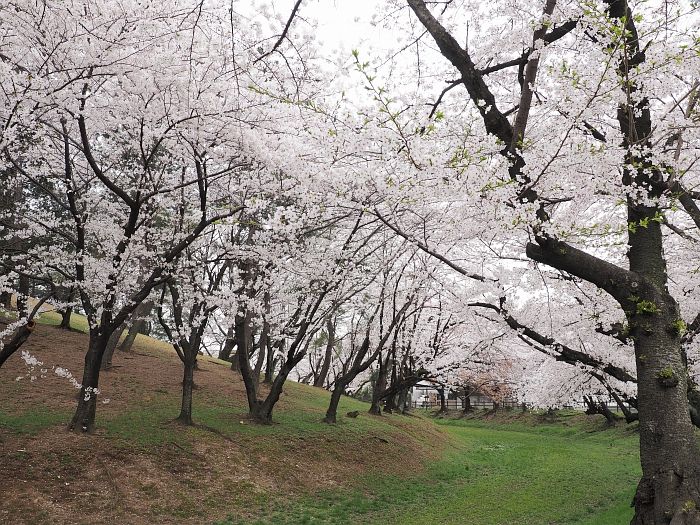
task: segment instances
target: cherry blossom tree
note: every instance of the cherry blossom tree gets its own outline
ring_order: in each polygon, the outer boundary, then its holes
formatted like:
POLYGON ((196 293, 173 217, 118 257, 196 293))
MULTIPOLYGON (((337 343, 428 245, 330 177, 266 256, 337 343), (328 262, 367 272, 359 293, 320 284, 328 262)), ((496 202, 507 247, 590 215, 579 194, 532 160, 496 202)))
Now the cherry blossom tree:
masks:
MULTIPOLYGON (((80 402, 70 427, 93 430, 98 390, 99 366, 110 336, 158 286, 172 279, 186 250, 203 234, 234 219, 246 207, 253 209, 259 204, 246 201, 242 188, 257 184, 255 166, 263 160, 273 162, 278 140, 270 149, 263 146, 270 132, 290 120, 282 110, 269 117, 263 111, 267 98, 247 87, 256 83, 247 75, 251 68, 271 72, 271 66, 250 56, 259 35, 247 33, 226 8, 195 7, 175 1, 156 6, 136 3, 99 5, 88 2, 75 10, 61 2, 38 4, 19 1, 3 11, 3 67, 10 73, 14 88, 5 91, 3 147, 4 159, 24 185, 31 186, 63 212, 58 218, 26 200, 26 238, 51 233, 53 246, 29 251, 26 264, 36 276, 50 268, 79 290, 82 308, 88 319, 91 337, 85 361, 80 402)), ((273 75, 274 85, 283 85, 284 75, 273 75)))
POLYGON ((419 0, 389 3, 387 24, 407 29, 402 52, 389 59, 394 68, 384 77, 355 52, 355 62, 372 99, 347 134, 339 123, 344 147, 353 134, 363 137, 337 155, 362 156, 371 167, 359 176, 384 196, 374 199, 374 212, 398 233, 472 281, 463 301, 511 329, 529 347, 571 364, 603 372, 609 377, 636 382, 643 476, 635 497, 635 524, 663 522, 698 523, 693 505, 700 497, 700 459, 694 439, 688 398, 695 340, 684 333, 697 331, 697 305, 692 257, 699 215, 696 207, 697 149, 696 103, 698 62, 695 5, 678 2, 632 4, 624 0, 558 3, 554 0, 525 2, 516 9, 505 3, 454 2, 432 5, 419 0))

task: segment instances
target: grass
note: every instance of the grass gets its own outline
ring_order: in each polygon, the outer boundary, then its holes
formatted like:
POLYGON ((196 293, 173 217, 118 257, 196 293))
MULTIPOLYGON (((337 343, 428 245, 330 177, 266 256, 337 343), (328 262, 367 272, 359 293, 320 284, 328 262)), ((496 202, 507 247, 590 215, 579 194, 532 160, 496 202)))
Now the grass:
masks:
MULTIPOLYGON (((48 311, 41 314, 37 320, 40 323, 54 326, 58 326, 62 319, 61 314, 54 311, 48 311)), ((84 316, 79 314, 73 313, 71 317, 70 327, 76 330, 87 333, 88 331, 87 318, 84 316)))
MULTIPOLYGON (((641 473, 638 458, 638 438, 628 429, 604 429, 599 419, 594 423, 580 416, 572 416, 556 422, 535 426, 530 423, 498 423, 487 428, 488 422, 477 420, 440 421, 455 438, 455 448, 436 461, 425 473, 414 476, 363 476, 359 487, 351 491, 334 490, 276 505, 250 524, 273 525, 304 523, 377 525, 387 523, 403 523, 412 525, 457 524, 467 523, 478 525, 551 523, 577 525, 611 525, 629 523, 633 513, 629 505, 641 473)), ((219 524, 246 524, 232 516, 219 524)))
MULTIPOLYGON (((357 524, 372 525, 391 523, 422 525, 469 523, 473 525, 526 524, 611 525, 629 523, 633 512, 629 507, 639 475, 638 439, 633 426, 608 427, 602 416, 586 417, 579 413, 538 414, 502 411, 498 413, 478 411, 470 417, 425 418, 394 415, 369 417, 367 404, 343 397, 338 412, 341 416, 337 425, 320 424, 329 400, 328 392, 289 382, 274 412, 274 425, 262 426, 250 422, 240 380, 228 372, 228 364, 201 356, 205 371, 197 373, 193 412, 198 427, 185 428, 173 422, 179 411, 181 373, 171 345, 145 337, 137 339, 135 352, 108 374, 110 403, 98 409, 97 434, 88 438, 67 435, 64 428, 74 409, 72 386, 58 385, 68 402, 52 404, 56 395, 39 383, 9 381, 3 388, 0 404, 0 440, 6 439, 5 474, 23 489, 8 505, 9 512, 28 522, 40 523, 52 508, 26 504, 49 495, 71 512, 85 512, 87 522, 128 522, 132 517, 147 516, 154 523, 203 523, 225 525, 357 524), (361 415, 354 420, 341 415, 357 409, 361 415), (153 381, 154 373, 168 376, 167 381, 153 381), (90 495, 86 500, 76 499, 75 493, 90 495)), ((77 371, 87 335, 45 329, 27 343, 51 361, 75 351, 73 369, 77 371), (66 351, 54 347, 60 341, 66 351)), ((72 316, 80 329, 81 316, 72 316)))
POLYGON ((72 412, 67 410, 60 411, 49 409, 45 407, 38 407, 19 413, 13 413, 0 408, 0 428, 16 433, 21 434, 34 435, 41 430, 56 425, 61 424, 70 419, 72 412))

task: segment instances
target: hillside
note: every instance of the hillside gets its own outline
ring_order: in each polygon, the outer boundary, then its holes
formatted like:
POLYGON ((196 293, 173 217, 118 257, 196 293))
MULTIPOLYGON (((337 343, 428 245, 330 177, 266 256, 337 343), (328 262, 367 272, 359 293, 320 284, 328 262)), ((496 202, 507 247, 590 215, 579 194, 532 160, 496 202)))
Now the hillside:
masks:
POLYGON ((102 373, 96 433, 90 436, 65 431, 75 407, 77 391, 67 379, 56 375, 52 369, 61 366, 80 379, 87 336, 79 331, 65 331, 41 323, 23 348, 42 363, 31 370, 16 352, 0 370, 0 523, 113 523, 118 524, 243 522, 285 502, 330 489, 357 490, 368 477, 415 474, 450 445, 450 437, 446 431, 421 418, 401 416, 370 417, 366 405, 351 399, 342 400, 339 413, 360 410, 358 419, 342 417, 336 426, 321 424, 330 393, 290 382, 277 405, 272 426, 259 426, 248 420, 242 381, 224 362, 208 358, 200 359, 193 414, 198 426, 186 428, 172 422, 179 412, 182 366, 168 344, 139 336, 132 353, 115 353, 113 369, 102 373))

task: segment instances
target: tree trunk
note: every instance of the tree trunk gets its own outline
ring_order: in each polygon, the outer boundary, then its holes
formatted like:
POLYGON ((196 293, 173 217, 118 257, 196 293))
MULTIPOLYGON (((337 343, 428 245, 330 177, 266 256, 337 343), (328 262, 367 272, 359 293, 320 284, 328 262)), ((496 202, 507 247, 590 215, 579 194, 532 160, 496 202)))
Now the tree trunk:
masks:
POLYGON ((286 360, 273 382, 269 393, 265 400, 258 404, 253 413, 256 420, 265 424, 272 424, 272 414, 274 406, 278 401, 283 389, 283 386, 290 372, 298 362, 288 363, 286 360))
POLYGON ((7 311, 11 310, 11 302, 12 294, 9 292, 1 292, 0 295, 0 307, 7 311))
POLYGON ((17 331, 10 341, 3 345, 3 347, 0 351, 0 368, 8 358, 16 352, 29 337, 36 325, 36 324, 33 320, 28 322, 17 330, 17 331))
POLYGON ((231 359, 230 358, 231 364, 230 369, 235 372, 240 372, 241 370, 240 359, 239 353, 240 355, 240 348, 236 345, 236 350, 231 359))
POLYGON ((336 380, 336 385, 332 392, 330 403, 325 416, 322 421, 322 422, 330 424, 335 424, 337 421, 337 409, 342 395, 345 389, 351 381, 342 381, 336 380))
POLYGON ((346 387, 352 382, 357 375, 367 369, 378 355, 380 350, 375 351, 367 361, 362 361, 368 352, 370 342, 368 333, 354 358, 352 364, 346 373, 335 379, 335 384, 327 412, 322 422, 332 424, 336 422, 337 408, 341 396, 345 391, 346 387))
POLYGON ((81 429, 83 432, 90 433, 94 431, 99 378, 102 359, 108 341, 111 334, 106 332, 102 332, 99 327, 91 330, 88 350, 85 357, 81 390, 76 411, 69 425, 69 430, 81 429))
POLYGON ((332 358, 332 355, 335 344, 335 327, 331 319, 328 319, 326 325, 328 336, 327 344, 322 366, 317 377, 315 378, 314 386, 322 389, 326 381, 332 358))
POLYGON ((27 301, 29 296, 30 282, 29 277, 23 274, 20 274, 19 281, 19 285, 18 292, 16 295, 16 302, 18 317, 23 318, 28 317, 30 308, 27 301))
MULTIPOLYGON (((687 397, 687 375, 678 331, 673 329, 679 323, 680 313, 676 302, 666 292, 666 277, 660 224, 649 220, 654 224, 629 233, 629 249, 630 270, 651 281, 660 297, 650 301, 641 294, 635 310, 628 318, 634 338, 638 386, 637 406, 639 415, 640 453, 643 475, 634 497, 635 515, 632 525, 648 525, 667 522, 678 523, 700 523, 700 516, 686 507, 688 502, 700 503, 700 457, 691 421, 687 397)), ((655 210, 640 206, 629 206, 630 221, 639 220, 641 216, 654 216, 655 210)))
POLYGON ((373 389, 372 392, 372 400, 369 413, 375 415, 381 415, 381 408, 380 404, 381 400, 381 395, 385 390, 387 385, 388 365, 389 356, 387 356, 387 360, 383 361, 380 355, 379 360, 379 368, 377 378, 372 384, 373 389))
MULTIPOLYGON (((61 315, 61 321, 58 327, 62 329, 71 330, 70 324, 71 318, 73 311, 73 306, 65 306, 67 307, 60 311, 61 315)), ((68 293, 67 297, 67 301, 71 302, 74 300, 76 292, 73 286, 68 293)))
POLYGON ((269 338, 269 325, 266 320, 262 322, 263 324, 258 342, 258 356, 254 370, 254 374, 258 381, 259 382, 260 377, 267 352, 267 348, 270 343, 269 338))
MULTIPOLYGON (((274 353, 274 346, 268 343, 267 349, 267 353, 265 369, 264 383, 269 384, 273 383, 274 375, 275 364, 274 353)), ((284 351, 285 340, 281 340, 278 344, 281 352, 285 352, 284 351)))
MULTIPOLYGON (((125 352, 130 352, 137 335, 140 333, 145 333, 146 331, 147 322, 142 318, 150 315, 154 305, 153 301, 145 301, 138 306, 131 316, 133 321, 125 339, 119 347, 119 350, 125 352)), ((123 331, 122 327, 119 332, 123 331)))
POLYGON ((444 387, 439 387, 438 390, 439 397, 440 403, 440 408, 438 412, 438 413, 442 414, 447 412, 447 407, 446 402, 445 391, 444 387))
POLYGON ((468 413, 472 411, 472 409, 470 395, 469 391, 467 387, 464 387, 464 397, 465 395, 464 403, 464 407, 463 411, 464 413, 468 413))
POLYGON ((101 366, 102 370, 107 370, 112 368, 112 358, 120 338, 124 330, 125 325, 123 323, 118 329, 113 332, 108 341, 102 360, 101 366))
POLYGON ((223 346, 217 358, 225 361, 229 361, 231 357, 231 353, 235 345, 235 338, 234 329, 231 325, 228 329, 225 341, 223 346))
POLYGON ((259 383, 259 376, 256 378, 251 367, 249 358, 250 354, 249 350, 252 345, 252 320, 251 315, 248 309, 241 309, 237 315, 234 322, 234 330, 236 339, 237 349, 236 355, 238 359, 238 366, 245 385, 249 408, 252 415, 258 407, 259 383))
POLYGON ((634 342, 638 384, 637 406, 639 415, 640 455, 643 475, 633 502, 636 512, 632 525, 648 525, 669 522, 669 516, 680 524, 694 523, 696 513, 685 508, 687 502, 700 502, 700 454, 694 438, 687 395, 687 377, 678 329, 680 318, 677 302, 666 292, 666 277, 660 225, 654 219, 658 210, 640 205, 628 207, 630 224, 648 223, 647 227, 629 228, 629 271, 601 260, 564 243, 550 239, 538 239, 539 246, 528 244, 528 254, 531 258, 585 279, 611 294, 627 314, 630 335, 634 342))
POLYGON ((592 396, 584 396, 584 401, 588 408, 585 412, 588 415, 592 415, 599 414, 604 416, 609 423, 615 423, 617 420, 616 416, 610 411, 606 404, 599 400, 595 400, 592 396))
MULTIPOLYGON (((130 352, 137 335, 145 330, 147 323, 142 319, 136 319, 132 324, 127 333, 127 335, 119 346, 119 350, 122 352, 130 352)), ((119 330, 120 334, 125 330, 123 328, 119 330)))
POLYGON ((626 421, 628 424, 638 420, 638 414, 630 411, 628 407, 626 407, 624 402, 616 392, 611 388, 607 389, 611 395, 620 409, 622 411, 626 421))
POLYGON ((265 291, 263 297, 265 312, 259 339, 258 342, 258 358, 255 365, 254 372, 258 382, 259 382, 263 364, 264 364, 270 342, 269 336, 270 330, 270 326, 267 320, 267 316, 270 314, 270 295, 269 291, 265 291))
MULTIPOLYGON (((397 409, 396 398, 399 391, 395 388, 400 382, 397 369, 398 367, 395 357, 395 347, 393 347, 387 360, 386 371, 388 375, 389 367, 389 362, 391 362, 391 388, 394 388, 394 392, 389 395, 387 395, 388 388, 386 391, 380 393, 380 397, 385 400, 385 406, 384 411, 387 415, 392 413, 397 409)), ((405 363, 401 366, 405 368, 405 363)))
POLYGON ((70 323, 73 310, 73 306, 68 306, 61 311, 61 321, 58 327, 62 329, 70 330, 70 323))
POLYGON ((181 345, 185 359, 183 361, 184 369, 183 376, 182 391, 181 410, 179 415, 177 421, 186 425, 193 425, 192 412, 192 405, 194 385, 194 373, 196 366, 196 358, 199 345, 198 343, 192 345, 185 343, 181 345))
POLYGON ((407 402, 408 398, 408 389, 402 389, 398 396, 398 400, 396 405, 397 409, 403 414, 408 414, 409 410, 409 403, 407 402))

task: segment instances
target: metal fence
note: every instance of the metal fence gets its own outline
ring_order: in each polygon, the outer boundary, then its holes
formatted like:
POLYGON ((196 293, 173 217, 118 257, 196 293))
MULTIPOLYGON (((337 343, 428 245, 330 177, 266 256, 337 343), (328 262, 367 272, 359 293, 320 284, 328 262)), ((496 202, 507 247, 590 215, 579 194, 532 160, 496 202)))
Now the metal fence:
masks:
MULTIPOLYGON (((478 409, 511 408, 521 408, 522 404, 515 400, 505 400, 498 403, 489 400, 482 399, 478 400, 471 400, 470 404, 471 408, 478 409)), ((439 409, 440 405, 439 400, 426 400, 424 401, 413 401, 411 406, 415 409, 439 409)), ((447 409, 452 410, 464 410, 464 402, 459 399, 449 399, 445 401, 447 409)), ((583 402, 564 406, 561 408, 572 410, 585 411, 587 407, 583 402)), ((611 412, 621 412, 620 407, 615 403, 606 403, 611 412)), ((635 408, 627 404, 625 405, 632 413, 637 412, 635 408)))
MULTIPOLYGON (((516 400, 504 400, 498 403, 490 400, 482 400, 471 400, 470 406, 475 409, 513 408, 521 406, 516 400)), ((412 401, 412 407, 414 408, 427 410, 440 408, 439 400, 426 400, 424 401, 412 401)), ((452 410, 457 409, 461 410, 464 409, 464 404, 463 400, 457 399, 446 399, 446 408, 452 410)))

